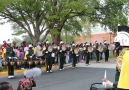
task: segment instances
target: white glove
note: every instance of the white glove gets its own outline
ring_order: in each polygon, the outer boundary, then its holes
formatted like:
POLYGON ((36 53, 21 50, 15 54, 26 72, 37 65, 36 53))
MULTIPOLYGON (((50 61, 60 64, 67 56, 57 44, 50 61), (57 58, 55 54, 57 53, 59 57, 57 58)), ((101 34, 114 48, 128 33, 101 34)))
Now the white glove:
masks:
POLYGON ((29 57, 32 58, 32 56, 29 57))
POLYGON ((11 59, 11 57, 8 58, 11 59))
POLYGON ((102 83, 105 88, 113 88, 113 83, 111 81, 107 80, 108 81, 103 81, 102 83))

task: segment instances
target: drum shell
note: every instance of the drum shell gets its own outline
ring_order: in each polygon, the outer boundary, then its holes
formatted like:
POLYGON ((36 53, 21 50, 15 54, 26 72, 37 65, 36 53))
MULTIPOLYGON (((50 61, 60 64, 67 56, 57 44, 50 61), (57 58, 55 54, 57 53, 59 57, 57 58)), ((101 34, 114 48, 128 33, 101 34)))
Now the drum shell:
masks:
POLYGON ((33 61, 27 61, 28 64, 31 65, 33 64, 33 61))
POLYGON ((53 48, 51 45, 49 46, 48 47, 48 51, 51 52, 52 52, 53 48))
POLYGON ((101 84, 103 83, 93 83, 92 85, 91 83, 90 90, 113 90, 113 88, 103 88, 105 87, 101 84))
POLYGON ((18 61, 16 62, 17 66, 21 66, 22 65, 22 61, 18 61))
POLYGON ((65 51, 66 49, 66 45, 63 44, 62 46, 62 50, 65 51))
POLYGON ((108 49, 111 51, 115 50, 115 44, 109 44, 108 49))
POLYGON ((11 66, 15 66, 16 63, 13 61, 11 61, 9 62, 11 66))
POLYGON ((41 60, 39 61, 40 65, 41 65, 45 64, 45 60, 41 60))
POLYGON ((3 66, 8 66, 8 62, 7 61, 3 61, 1 62, 3 66))
POLYGON ((101 52, 105 52, 107 49, 106 45, 99 45, 98 47, 98 51, 101 52))
POLYGON ((92 46, 88 46, 88 52, 93 52, 94 48, 92 46))
POLYGON ((37 61, 36 59, 34 62, 35 65, 38 65, 39 63, 38 59, 37 61))
POLYGON ((79 52, 78 48, 75 48, 74 51, 75 54, 78 54, 79 52))

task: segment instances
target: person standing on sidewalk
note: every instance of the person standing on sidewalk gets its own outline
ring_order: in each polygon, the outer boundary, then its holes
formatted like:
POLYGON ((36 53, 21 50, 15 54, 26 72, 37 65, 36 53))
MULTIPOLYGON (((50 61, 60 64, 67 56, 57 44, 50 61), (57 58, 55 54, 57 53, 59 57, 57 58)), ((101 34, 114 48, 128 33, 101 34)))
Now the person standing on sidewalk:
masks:
POLYGON ((13 90, 12 85, 10 83, 6 82, 0 82, 0 90, 13 90))

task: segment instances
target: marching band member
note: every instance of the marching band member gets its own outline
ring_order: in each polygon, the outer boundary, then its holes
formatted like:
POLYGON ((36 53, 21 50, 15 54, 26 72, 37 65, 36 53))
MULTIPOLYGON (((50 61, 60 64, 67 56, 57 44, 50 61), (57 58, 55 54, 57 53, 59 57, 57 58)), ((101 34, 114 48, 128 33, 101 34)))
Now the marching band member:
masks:
POLYGON ((62 40, 60 43, 59 55, 60 59, 59 70, 61 70, 59 71, 64 70, 64 66, 66 54, 66 51, 62 49, 65 47, 62 47, 64 44, 62 40))
POLYGON ((128 85, 129 77, 129 48, 125 49, 123 49, 122 52, 123 52, 122 59, 122 67, 120 67, 116 65, 117 66, 116 70, 115 81, 114 83, 110 81, 107 79, 103 79, 103 84, 105 87, 106 88, 115 88, 115 90, 129 90, 129 83, 128 85))
POLYGON ((78 46, 77 48, 75 44, 72 44, 72 59, 73 57, 72 63, 72 67, 75 68, 76 66, 77 60, 79 55, 78 54, 78 46))
POLYGON ((30 43, 28 51, 26 52, 26 56, 28 61, 31 61, 32 66, 31 64, 30 67, 31 68, 35 67, 33 61, 34 58, 35 60, 34 52, 33 48, 32 50, 33 47, 30 43))
POLYGON ((85 48, 84 52, 86 56, 86 66, 91 65, 89 64, 90 56, 90 52, 88 51, 88 47, 91 45, 87 43, 86 46, 86 50, 85 48))
POLYGON ((108 62, 109 55, 109 51, 107 42, 104 42, 104 44, 106 47, 106 51, 104 52, 105 56, 105 62, 108 62))
POLYGON ((9 62, 8 65, 8 76, 9 80, 10 78, 14 78, 14 66, 11 65, 10 61, 12 57, 13 47, 11 47, 11 42, 9 41, 11 40, 7 41, 7 43, 5 55, 5 60, 9 62))
POLYGON ((52 45, 48 44, 47 44, 46 48, 47 47, 45 51, 45 55, 44 56, 46 60, 46 72, 48 72, 52 73, 52 56, 51 58, 52 50, 52 45))
POLYGON ((99 56, 100 53, 98 49, 99 44, 96 42, 96 49, 95 54, 96 52, 96 57, 97 61, 95 62, 100 63, 99 61, 100 59, 100 54, 99 56))

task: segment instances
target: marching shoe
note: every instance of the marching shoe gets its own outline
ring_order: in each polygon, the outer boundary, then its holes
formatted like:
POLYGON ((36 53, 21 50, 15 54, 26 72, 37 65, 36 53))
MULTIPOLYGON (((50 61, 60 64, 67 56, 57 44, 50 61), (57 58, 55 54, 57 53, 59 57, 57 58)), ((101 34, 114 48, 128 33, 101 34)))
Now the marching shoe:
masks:
POLYGON ((15 78, 12 74, 11 78, 15 78))
POLYGON ((11 79, 11 76, 8 76, 8 79, 11 79))
POLYGON ((52 70, 50 70, 50 73, 52 73, 52 70))
POLYGON ((61 71, 62 71, 62 69, 58 69, 61 71))
POLYGON ((48 70, 47 73, 49 72, 48 70))
POLYGON ((88 64, 85 65, 88 66, 88 64))

